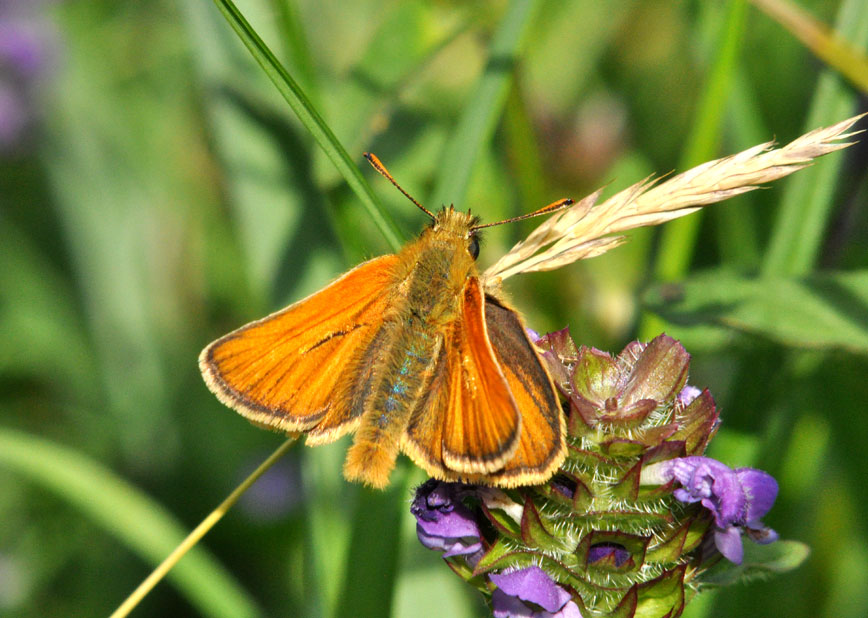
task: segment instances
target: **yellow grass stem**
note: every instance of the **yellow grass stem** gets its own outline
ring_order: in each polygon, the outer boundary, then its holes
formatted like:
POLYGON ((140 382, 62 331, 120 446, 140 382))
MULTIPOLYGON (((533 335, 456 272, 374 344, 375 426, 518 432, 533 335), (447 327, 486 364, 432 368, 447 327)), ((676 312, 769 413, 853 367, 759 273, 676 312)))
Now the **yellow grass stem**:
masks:
POLYGON ((110 618, 125 618, 156 585, 181 559, 223 516, 238 500, 245 491, 254 484, 259 477, 284 455, 296 440, 298 436, 292 436, 284 442, 253 472, 238 485, 227 498, 202 521, 150 574, 111 615, 110 618))

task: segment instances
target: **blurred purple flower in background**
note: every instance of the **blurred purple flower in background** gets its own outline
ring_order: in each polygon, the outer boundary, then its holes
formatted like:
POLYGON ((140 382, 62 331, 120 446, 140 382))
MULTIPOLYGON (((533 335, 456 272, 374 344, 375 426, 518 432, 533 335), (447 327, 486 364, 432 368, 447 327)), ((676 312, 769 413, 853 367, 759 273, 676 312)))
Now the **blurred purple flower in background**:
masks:
MULTIPOLYGON (((263 523, 279 520, 286 516, 303 501, 304 496, 301 472, 298 462, 295 458, 287 458, 280 461, 267 470, 243 495, 239 504, 240 509, 251 519, 263 523)), ((239 477, 244 478, 258 466, 263 457, 252 458, 239 477)))
POLYGON ((763 544, 774 542, 778 538, 776 533, 762 524, 760 520, 772 508, 778 492, 778 484, 772 476, 762 471, 751 468, 732 469, 720 462, 707 457, 695 456, 669 460, 656 465, 658 475, 665 480, 676 479, 683 486, 674 492, 675 498, 686 503, 699 502, 714 515, 716 531, 714 537, 716 547, 724 557, 736 564, 740 564, 743 558, 741 533, 744 529, 754 541, 763 544))
POLYGON ((491 574, 488 579, 498 587, 492 594, 493 617, 502 618, 519 616, 533 618, 581 618, 580 610, 572 598, 571 593, 557 584, 537 565, 509 572, 500 574, 491 574))
POLYGON ((53 60, 56 56, 57 34, 43 12, 47 3, 38 0, 0 0, 0 151, 10 151, 19 144, 34 119, 36 89, 47 75, 53 60))
POLYGON ((21 97, 4 82, 0 80, 0 151, 4 151, 17 142, 27 123, 28 117, 21 97))

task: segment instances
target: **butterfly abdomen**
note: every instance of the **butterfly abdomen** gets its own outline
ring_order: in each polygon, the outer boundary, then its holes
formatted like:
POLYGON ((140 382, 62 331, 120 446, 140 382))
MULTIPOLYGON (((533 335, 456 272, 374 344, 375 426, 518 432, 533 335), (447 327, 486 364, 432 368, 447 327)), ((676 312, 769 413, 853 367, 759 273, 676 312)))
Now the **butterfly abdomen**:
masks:
POLYGON ((389 344, 370 351, 372 355, 381 354, 380 358, 366 358, 376 369, 368 373, 371 378, 367 391, 368 395, 365 401, 357 402, 362 408, 361 422, 356 434, 353 447, 349 450, 344 469, 347 478, 356 479, 377 487, 385 486, 397 456, 401 437, 409 421, 410 415, 430 379, 435 360, 443 341, 437 332, 426 328, 423 324, 393 322, 384 324, 382 337, 389 339, 389 344))

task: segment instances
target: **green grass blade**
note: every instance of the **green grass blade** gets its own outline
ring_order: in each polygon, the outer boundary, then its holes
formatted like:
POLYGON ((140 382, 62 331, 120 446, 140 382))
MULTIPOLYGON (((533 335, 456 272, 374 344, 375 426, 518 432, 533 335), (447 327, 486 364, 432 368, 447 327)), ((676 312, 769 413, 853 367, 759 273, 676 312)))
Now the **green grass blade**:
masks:
MULTIPOLYGON (((687 169, 715 157, 717 153, 725 107, 738 63, 738 53, 743 35, 746 11, 746 0, 731 0, 710 74, 697 109, 692 131, 682 156, 680 169, 687 169)), ((688 269, 694 251, 702 220, 701 212, 666 225, 661 232, 661 239, 654 268, 655 277, 663 282, 679 279, 688 269)), ((655 316, 645 315, 639 328, 639 339, 651 339, 665 329, 665 325, 655 316)))
POLYGON ((7 221, 0 229, 0 330, 0 376, 22 375, 31 376, 54 388, 61 387, 68 396, 91 402, 98 398, 98 390, 91 379, 96 370, 92 351, 84 323, 76 312, 75 299, 73 292, 31 240, 18 227, 7 221), (58 353, 58 344, 63 341, 63 353, 58 353))
POLYGON ((547 199, 545 165, 533 124, 530 112, 519 83, 517 81, 510 89, 505 108, 503 129, 510 167, 520 196, 520 202, 534 209, 536 204, 545 204, 547 199))
MULTIPOLYGON (((774 226, 762 272, 766 276, 799 275, 809 272, 816 262, 833 206, 833 201, 842 155, 833 153, 788 180, 774 226)), ((830 69, 821 76, 805 125, 808 130, 836 122, 852 114, 858 96, 830 69)), ((836 31, 859 48, 868 45, 868 4, 862 0, 845 0, 839 11, 836 31)))
POLYGON ((445 148, 435 188, 431 197, 427 202, 432 209, 444 204, 455 204, 460 207, 466 194, 475 162, 480 152, 490 139, 500 117, 507 98, 516 60, 525 33, 539 4, 538 0, 512 0, 491 42, 487 64, 445 148))
MULTIPOLYGON (((311 171, 314 147, 307 131, 274 92, 274 87, 228 28, 222 16, 206 3, 186 3, 184 9, 198 81, 203 89, 212 94, 202 102, 207 115, 212 149, 221 164, 221 180, 226 192, 232 227, 238 239, 242 255, 239 269, 245 272, 257 306, 263 308, 308 295, 312 290, 309 274, 316 271, 332 276, 345 267, 336 250, 335 223, 331 206, 311 171)), ((221 251, 221 271, 237 266, 234 258, 224 259, 221 251)))
POLYGON ((284 46, 287 52, 289 66, 296 74, 301 87, 314 104, 319 104, 319 93, 315 66, 300 18, 298 9, 295 0, 270 0, 269 4, 278 18, 276 24, 282 38, 284 46))
POLYGON ((754 4, 797 38, 819 58, 829 66, 837 70, 863 92, 868 92, 868 58, 862 50, 852 45, 846 40, 829 31, 823 24, 797 5, 786 0, 751 0, 754 4))
POLYGON ((652 289, 647 296, 647 306, 675 324, 713 324, 755 334, 793 348, 844 350, 868 356, 868 271, 818 274, 802 279, 784 277, 754 278, 713 270, 678 284, 669 284, 652 289))
POLYGON ((388 15, 372 37, 353 70, 353 77, 340 92, 341 108, 348 108, 332 125, 339 134, 351 137, 349 143, 350 149, 367 149, 379 136, 383 121, 391 121, 402 108, 401 98, 427 77, 434 64, 452 44, 471 27, 468 20, 460 20, 426 46, 418 46, 414 40, 422 37, 427 10, 423 10, 417 2, 398 5, 388 15), (400 55, 394 51, 402 44, 409 49, 400 55), (335 126, 338 119, 341 127, 335 126), (395 32, 400 31, 400 38, 395 32))
POLYGON ((391 486, 385 491, 365 489, 359 492, 353 520, 352 537, 346 559, 343 588, 338 597, 338 605, 334 616, 391 616, 397 574, 397 567, 401 544, 401 521, 403 509, 408 508, 406 497, 410 493, 407 484, 410 470, 409 466, 403 465, 393 472, 391 486))
MULTIPOLYGON (((717 155, 725 107, 737 65, 745 21, 747 4, 745 0, 731 0, 728 13, 711 71, 696 112, 692 132, 688 139, 680 164, 680 169, 687 169, 713 158, 717 155)), ((695 246, 702 219, 702 212, 674 222, 664 227, 655 268, 656 277, 665 281, 677 279, 687 271, 695 246)))
MULTIPOLYGON (((103 92, 88 81, 84 71, 71 71, 50 118, 50 134, 45 141, 42 156, 54 200, 52 207, 63 229, 63 242, 69 254, 69 266, 85 318, 88 337, 94 344, 96 366, 105 394, 101 411, 116 419, 116 438, 126 458, 139 461, 160 437, 171 442, 174 429, 167 406, 167 377, 160 356, 158 329, 154 300, 161 291, 145 273, 149 273, 149 257, 154 255, 142 230, 146 220, 160 220, 151 204, 168 198, 169 184, 162 184, 171 171, 154 164, 135 129, 157 131, 151 123, 133 124, 141 118, 119 104, 123 98, 106 86, 103 92), (161 178, 148 176, 158 170, 166 172, 161 178), (152 410, 150 414, 141 414, 142 409, 152 410)), ((71 50, 70 59, 79 60, 84 55, 71 50)))
MULTIPOLYGON (((763 256, 759 235, 760 224, 759 200, 754 196, 748 196, 711 212, 715 223, 716 241, 721 257, 721 262, 744 272, 756 272, 763 256)), ((726 125, 728 129, 728 135, 733 151, 739 151, 768 140, 775 132, 765 127, 755 89, 744 74, 744 63, 736 69, 734 80, 728 101, 726 125)))
MULTIPOLYGON (((153 566, 159 564, 186 535, 186 530, 166 510, 143 493, 89 458, 64 446, 20 432, 3 428, 0 432, 0 463, 72 504, 153 566)), ((167 576, 185 597, 204 615, 222 618, 254 617, 262 615, 255 602, 210 554, 200 547, 192 550, 167 576)))
POLYGON ((302 90, 246 20, 232 0, 214 0, 219 10, 261 67, 277 88, 302 123, 335 166, 358 197, 391 247, 397 251, 402 245, 400 233, 389 215, 382 207, 379 201, 353 161, 324 120, 318 113, 302 90))

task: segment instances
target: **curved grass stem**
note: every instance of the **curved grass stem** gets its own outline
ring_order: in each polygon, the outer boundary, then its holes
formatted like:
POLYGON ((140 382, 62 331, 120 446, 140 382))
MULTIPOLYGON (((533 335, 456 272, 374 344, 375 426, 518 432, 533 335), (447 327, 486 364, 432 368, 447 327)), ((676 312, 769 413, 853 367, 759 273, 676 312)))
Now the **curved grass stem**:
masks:
POLYGON ((238 485, 227 498, 202 521, 143 581, 111 615, 110 618, 125 618, 181 559, 223 516, 238 500, 245 491, 255 483, 258 478, 284 455, 296 440, 298 436, 292 436, 285 441, 253 472, 238 485))

